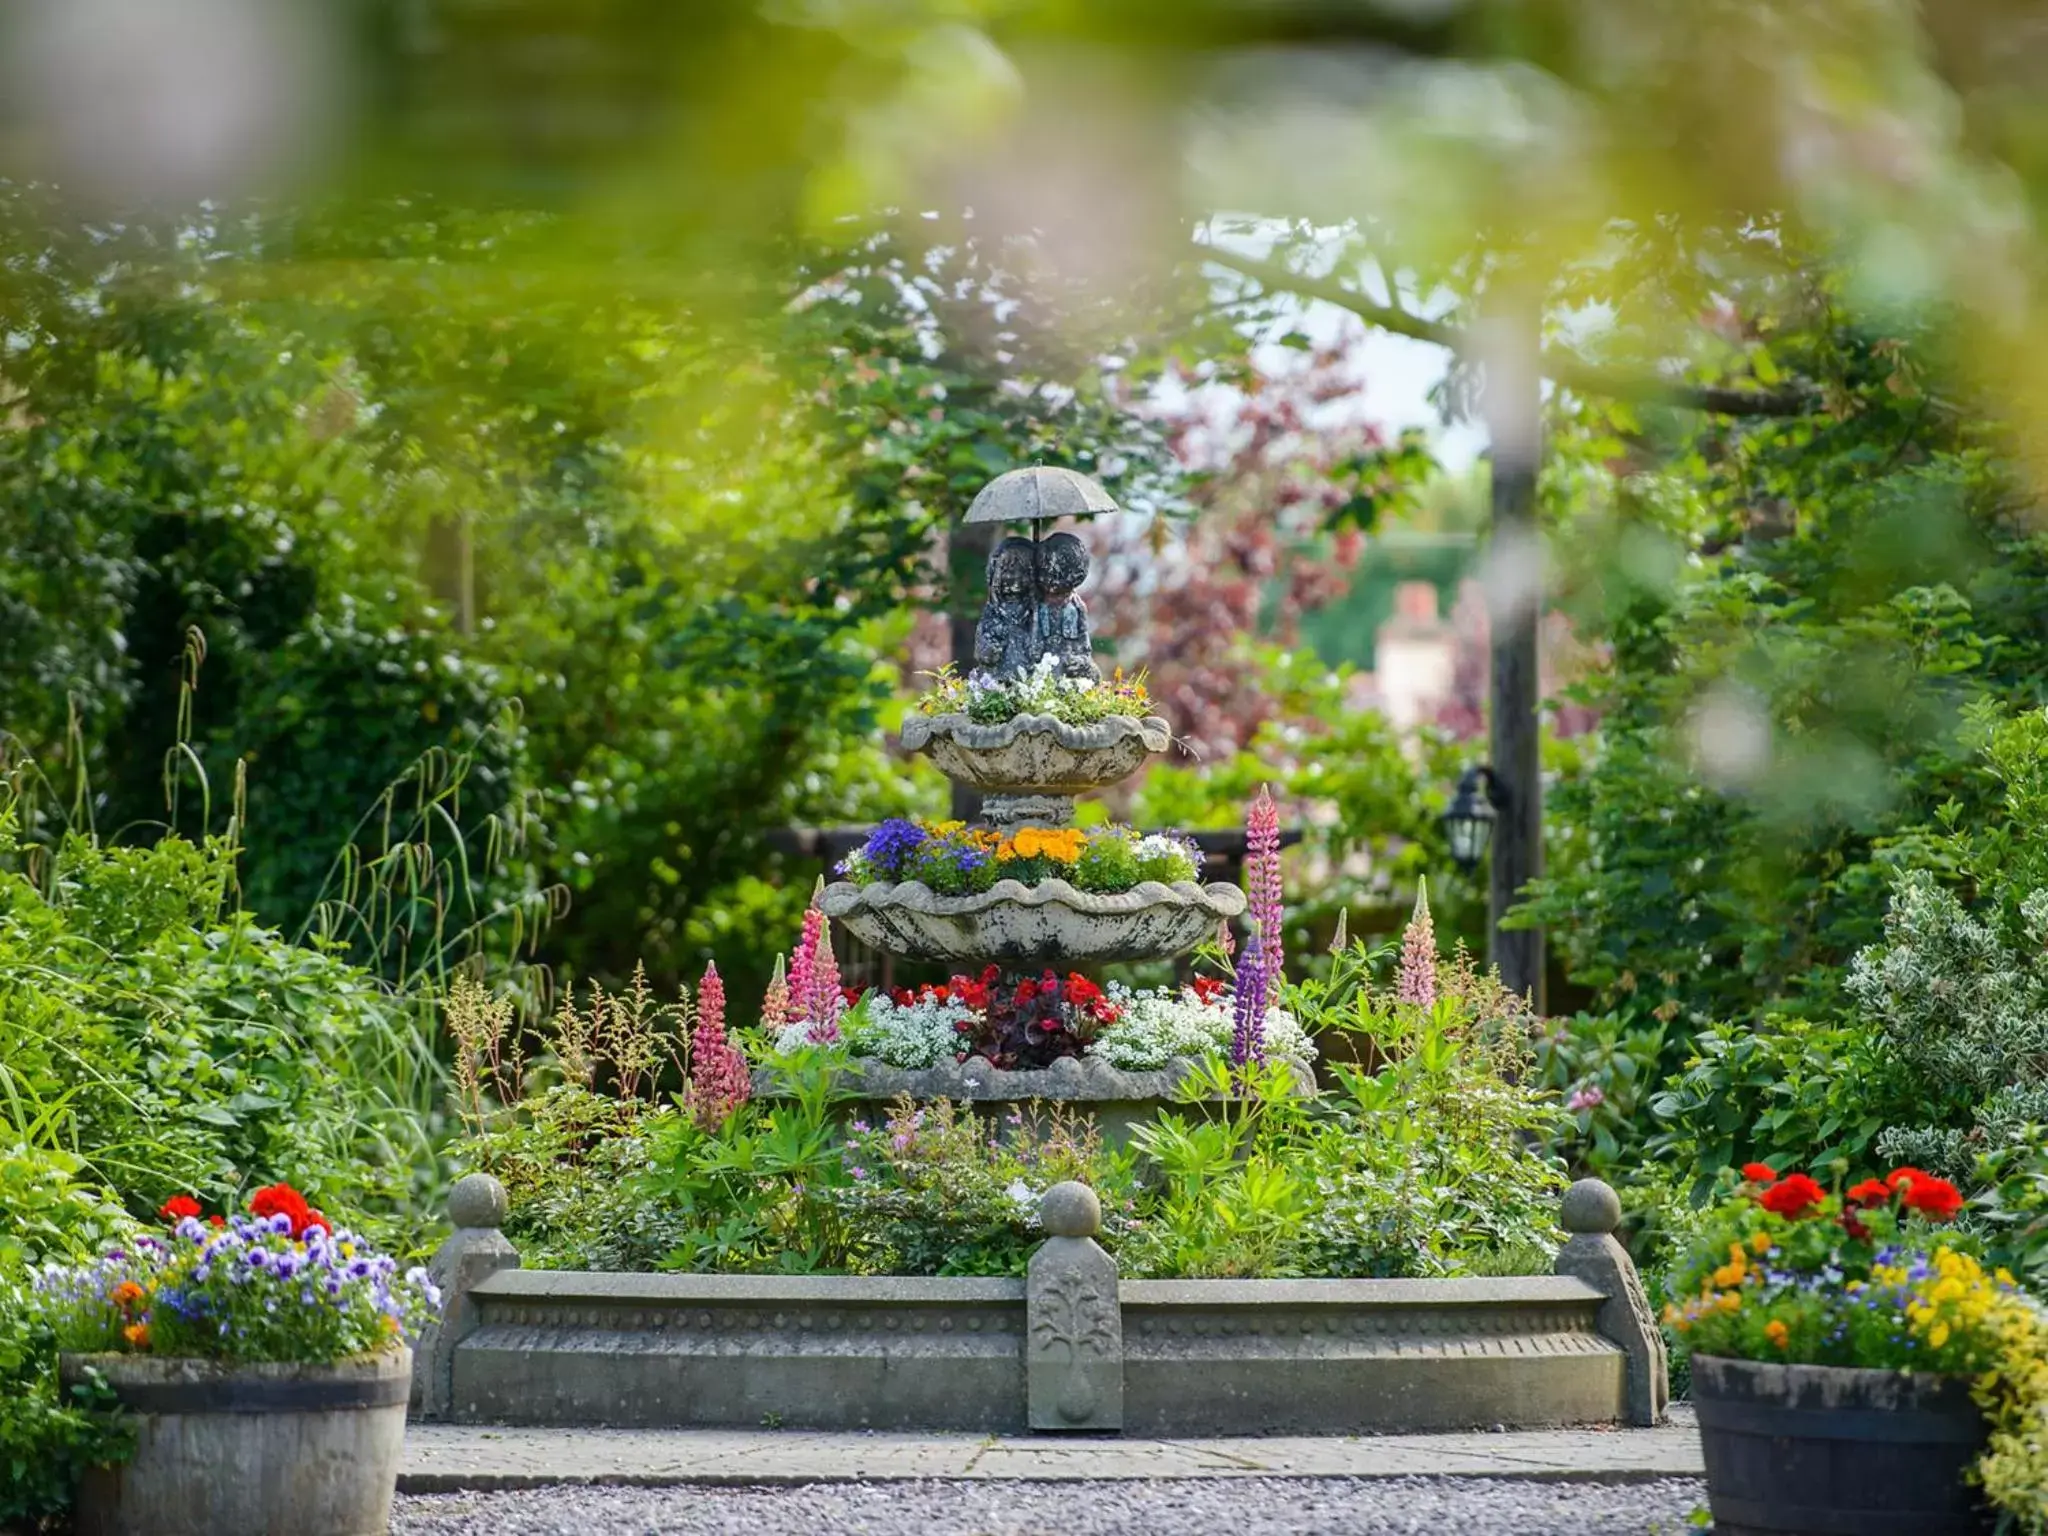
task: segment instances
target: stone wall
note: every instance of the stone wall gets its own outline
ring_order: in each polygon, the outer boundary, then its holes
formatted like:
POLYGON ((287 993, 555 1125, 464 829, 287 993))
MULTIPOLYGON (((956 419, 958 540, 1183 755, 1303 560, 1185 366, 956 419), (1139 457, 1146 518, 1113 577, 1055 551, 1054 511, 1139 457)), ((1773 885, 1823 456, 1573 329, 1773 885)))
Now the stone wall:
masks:
MULTIPOLYGON (((1619 1204, 1589 1180, 1566 1197, 1566 1274, 1509 1279, 1407 1280, 1119 1281, 1111 1258, 1094 1241, 1100 1208, 1083 1185, 1049 1190, 1041 1210, 1048 1235, 1024 1280, 585 1274, 496 1267, 447 1296, 448 1322, 421 1351, 421 1411, 466 1422, 959 1431, 1126 1430, 1151 1436, 1409 1432, 1658 1420, 1664 1409, 1663 1355, 1634 1274, 1617 1243, 1585 1258, 1619 1204)), ((463 1276, 462 1245, 504 1241, 497 1231, 467 1226, 442 1250, 437 1270, 463 1276)))

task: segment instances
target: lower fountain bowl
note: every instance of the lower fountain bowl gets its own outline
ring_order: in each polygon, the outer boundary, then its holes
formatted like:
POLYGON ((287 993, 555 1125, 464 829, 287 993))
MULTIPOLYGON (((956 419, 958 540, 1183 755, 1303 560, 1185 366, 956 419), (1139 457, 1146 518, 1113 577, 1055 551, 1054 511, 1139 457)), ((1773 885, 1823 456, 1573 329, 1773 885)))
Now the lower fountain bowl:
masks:
POLYGON ((920 882, 829 885, 820 900, 823 911, 868 946, 915 960, 1023 965, 1168 959, 1185 952, 1213 934, 1221 921, 1244 913, 1246 895, 1236 885, 1144 882, 1128 892, 1106 895, 1081 891, 1057 878, 1030 886, 1004 879, 986 892, 962 896, 941 895, 920 882))

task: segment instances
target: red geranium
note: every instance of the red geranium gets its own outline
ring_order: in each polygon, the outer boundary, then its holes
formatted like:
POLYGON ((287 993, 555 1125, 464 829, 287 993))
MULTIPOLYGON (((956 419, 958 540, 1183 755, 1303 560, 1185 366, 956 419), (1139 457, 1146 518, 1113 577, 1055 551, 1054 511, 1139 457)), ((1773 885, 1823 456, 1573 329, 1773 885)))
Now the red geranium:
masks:
POLYGON ((302 1194, 286 1182, 257 1189, 251 1197, 249 1207, 252 1214, 262 1218, 283 1214, 289 1219, 291 1236, 300 1238, 309 1228, 332 1231, 323 1215, 309 1206, 302 1194))
POLYGON ((1102 1001, 1104 995, 1101 989, 1091 981, 1077 974, 1070 973, 1066 981, 1065 990, 1067 999, 1076 1006, 1083 1006, 1102 1001))
POLYGON ((1899 1170, 1909 1173, 1909 1177, 1898 1182, 1903 1186, 1900 1198, 1903 1206, 1942 1221, 1952 1219, 1960 1210, 1964 1202, 1959 1190, 1950 1182, 1917 1170, 1899 1170))
POLYGON ((160 1219, 173 1224, 184 1219, 198 1217, 201 1213, 201 1207, 195 1198, 186 1194, 180 1194, 169 1199, 160 1208, 158 1214, 160 1219))
POLYGON ((1868 1207, 1886 1204, 1891 1198, 1892 1190, 1885 1182, 1874 1178, 1864 1180, 1848 1190, 1845 1197, 1849 1204, 1860 1207, 1868 1207))
POLYGON ((1794 1173, 1781 1179, 1763 1192, 1757 1199, 1766 1210, 1791 1218, 1797 1218, 1825 1198, 1825 1193, 1815 1181, 1804 1173, 1794 1173))
POLYGON ((1218 999, 1225 989, 1225 984, 1221 979, 1212 977, 1196 977, 1190 982, 1190 987, 1199 1001, 1205 1004, 1212 1003, 1218 999))
POLYGON ((1744 1179, 1751 1182, 1767 1185, 1775 1183, 1779 1177, 1778 1173, 1766 1163, 1752 1162, 1743 1165, 1741 1172, 1744 1179))

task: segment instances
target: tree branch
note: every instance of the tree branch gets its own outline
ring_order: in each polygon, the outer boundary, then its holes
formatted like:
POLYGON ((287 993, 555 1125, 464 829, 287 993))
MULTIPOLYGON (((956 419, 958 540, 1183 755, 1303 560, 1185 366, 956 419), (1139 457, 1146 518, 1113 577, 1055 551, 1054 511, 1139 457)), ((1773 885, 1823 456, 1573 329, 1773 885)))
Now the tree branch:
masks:
MULTIPOLYGON (((1679 383, 1656 374, 1601 366, 1560 348, 1550 347, 1541 354, 1541 372, 1560 386, 1584 394, 1732 416, 1788 417, 1812 414, 1821 408, 1820 392, 1807 384, 1776 392, 1737 386, 1698 386, 1679 383)), ((1282 291, 1331 303, 1384 330, 1444 347, 1463 356, 1481 355, 1476 342, 1465 329, 1421 317, 1397 306, 1379 303, 1333 279, 1302 275, 1279 263, 1240 255, 1200 241, 1196 244, 1204 258, 1254 280, 1269 291, 1282 291)))

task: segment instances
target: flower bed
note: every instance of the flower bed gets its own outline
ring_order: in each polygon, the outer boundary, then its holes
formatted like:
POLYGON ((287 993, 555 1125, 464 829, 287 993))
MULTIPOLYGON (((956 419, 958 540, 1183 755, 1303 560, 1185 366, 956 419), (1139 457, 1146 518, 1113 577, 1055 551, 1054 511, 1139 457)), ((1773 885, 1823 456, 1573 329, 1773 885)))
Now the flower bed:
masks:
POLYGON ((1151 713, 1151 702, 1141 676, 1127 678, 1119 667, 1109 680, 1060 675, 1055 657, 1042 657, 1032 670, 1012 679, 1001 679, 981 670, 962 678, 949 667, 935 674, 934 686, 916 701, 916 708, 925 715, 963 714, 978 724, 999 724, 1021 715, 1045 715, 1068 725, 1086 725, 1114 717, 1143 718, 1151 713))
MULTIPOLYGON (((839 1021, 840 1041, 853 1056, 912 1071, 977 1057, 1005 1070, 1045 1066, 1064 1057, 1091 1056, 1122 1070, 1155 1071, 1177 1060, 1230 1054, 1236 1036, 1235 997, 1226 983, 1204 978, 1187 987, 1133 990, 1113 982, 1106 990, 1077 974, 1048 971, 1004 985, 998 967, 988 966, 976 976, 956 975, 942 984, 863 995, 839 1021)), ((1283 1009, 1268 1006, 1264 1014, 1263 1051, 1291 1061, 1309 1061, 1315 1053, 1299 1023, 1283 1009)), ((812 1025, 800 1021, 783 1027, 776 1040, 780 1055, 813 1048, 817 1043, 812 1025)))
POLYGON ((1000 880, 1013 880, 1027 887, 1055 877, 1092 894, 1120 894, 1148 881, 1164 884, 1196 880, 1204 857, 1191 840, 1170 834, 1144 834, 1119 826, 1094 829, 1024 827, 1010 837, 955 821, 932 823, 893 817, 878 826, 865 844, 840 863, 837 871, 858 885, 917 881, 938 895, 969 895, 987 892, 1000 880))

